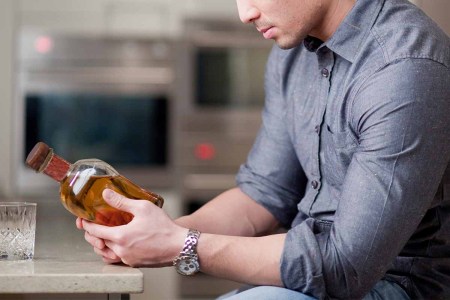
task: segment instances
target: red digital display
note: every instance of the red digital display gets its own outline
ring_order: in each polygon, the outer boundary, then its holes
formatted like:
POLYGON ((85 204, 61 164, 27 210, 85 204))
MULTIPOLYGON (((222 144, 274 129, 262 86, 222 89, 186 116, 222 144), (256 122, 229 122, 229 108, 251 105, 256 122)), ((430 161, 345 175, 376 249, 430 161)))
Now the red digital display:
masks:
POLYGON ((215 146, 209 143, 200 143, 196 145, 195 150, 195 157, 201 160, 210 160, 214 158, 216 154, 216 151, 215 146))
POLYGON ((36 52, 43 54, 47 53, 51 51, 53 47, 53 41, 50 37, 46 36, 40 36, 36 38, 34 45, 36 52))

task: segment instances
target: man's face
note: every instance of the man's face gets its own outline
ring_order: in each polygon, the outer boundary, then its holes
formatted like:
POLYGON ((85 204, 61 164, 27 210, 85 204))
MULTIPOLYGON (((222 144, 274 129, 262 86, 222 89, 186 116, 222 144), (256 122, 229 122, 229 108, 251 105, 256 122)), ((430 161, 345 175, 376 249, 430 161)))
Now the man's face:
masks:
POLYGON ((243 23, 253 23, 258 31, 267 39, 274 39, 280 48, 287 49, 297 46, 307 35, 313 35, 319 28, 325 15, 326 7, 330 1, 318 0, 236 0, 240 18, 243 23))

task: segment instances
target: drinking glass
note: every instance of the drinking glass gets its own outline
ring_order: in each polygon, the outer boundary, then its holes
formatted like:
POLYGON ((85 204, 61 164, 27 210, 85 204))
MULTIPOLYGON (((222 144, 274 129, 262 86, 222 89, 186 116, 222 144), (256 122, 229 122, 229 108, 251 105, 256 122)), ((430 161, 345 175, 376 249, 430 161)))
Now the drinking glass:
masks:
POLYGON ((20 202, 0 202, 0 260, 29 260, 33 258, 34 254, 36 223, 36 203, 20 202))

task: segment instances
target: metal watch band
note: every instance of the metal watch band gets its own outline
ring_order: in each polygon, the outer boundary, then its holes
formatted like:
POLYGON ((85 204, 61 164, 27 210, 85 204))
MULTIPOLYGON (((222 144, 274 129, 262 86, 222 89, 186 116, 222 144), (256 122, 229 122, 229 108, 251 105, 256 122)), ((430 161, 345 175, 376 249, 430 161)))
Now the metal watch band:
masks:
POLYGON ((177 272, 183 275, 193 275, 199 271, 200 269, 197 252, 196 249, 199 237, 200 237, 200 233, 198 230, 190 229, 189 230, 185 240, 183 248, 179 255, 173 260, 173 264, 176 268, 177 272))
POLYGON ((189 229, 187 236, 185 240, 184 246, 180 254, 180 256, 184 254, 187 255, 197 255, 196 247, 197 247, 198 240, 200 236, 200 231, 192 229, 189 229))

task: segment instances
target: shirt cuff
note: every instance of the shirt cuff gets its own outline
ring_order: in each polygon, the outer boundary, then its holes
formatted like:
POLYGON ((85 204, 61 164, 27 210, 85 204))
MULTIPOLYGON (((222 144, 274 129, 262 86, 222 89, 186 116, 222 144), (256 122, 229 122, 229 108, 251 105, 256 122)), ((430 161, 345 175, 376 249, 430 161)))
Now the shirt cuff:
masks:
POLYGON ((281 279, 285 287, 320 299, 326 298, 326 292, 325 283, 322 271, 322 255, 314 231, 315 222, 312 218, 305 221, 288 231, 287 234, 280 264, 281 279))

